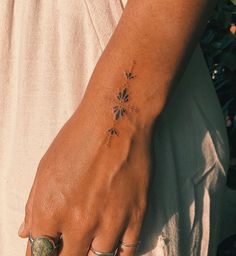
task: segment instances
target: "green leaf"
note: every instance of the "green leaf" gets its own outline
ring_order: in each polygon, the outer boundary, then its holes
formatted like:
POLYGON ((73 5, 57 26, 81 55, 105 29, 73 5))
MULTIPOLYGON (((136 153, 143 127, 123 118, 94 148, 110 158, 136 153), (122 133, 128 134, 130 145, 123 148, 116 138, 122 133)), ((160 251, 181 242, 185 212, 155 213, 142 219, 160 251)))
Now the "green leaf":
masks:
POLYGON ((235 6, 236 4, 236 0, 231 0, 231 1, 235 6))

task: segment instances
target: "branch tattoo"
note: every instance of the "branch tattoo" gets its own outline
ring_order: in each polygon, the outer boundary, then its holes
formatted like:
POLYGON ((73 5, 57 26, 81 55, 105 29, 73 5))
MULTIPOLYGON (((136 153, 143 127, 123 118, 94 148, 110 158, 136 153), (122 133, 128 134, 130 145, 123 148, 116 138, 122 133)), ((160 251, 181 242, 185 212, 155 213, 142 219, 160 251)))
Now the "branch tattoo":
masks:
POLYGON ((112 137, 117 136, 119 136, 117 125, 120 120, 129 114, 130 110, 131 111, 137 112, 139 110, 134 106, 129 104, 130 98, 130 93, 129 89, 130 85, 130 81, 136 77, 136 76, 133 72, 133 68, 135 64, 134 60, 131 67, 128 71, 126 70, 125 69, 124 74, 125 80, 119 89, 119 90, 115 96, 114 99, 111 99, 113 105, 112 107, 112 111, 114 118, 113 122, 113 126, 111 127, 106 131, 107 133, 106 145, 109 146, 111 145, 111 141, 112 137))

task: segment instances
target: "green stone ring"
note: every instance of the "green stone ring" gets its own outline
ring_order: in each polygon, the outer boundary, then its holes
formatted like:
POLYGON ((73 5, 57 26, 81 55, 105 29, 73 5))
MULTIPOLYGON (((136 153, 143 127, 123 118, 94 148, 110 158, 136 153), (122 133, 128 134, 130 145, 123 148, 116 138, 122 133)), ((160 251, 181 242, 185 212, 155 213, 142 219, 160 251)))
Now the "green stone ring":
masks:
POLYGON ((31 255, 34 256, 56 256, 58 245, 59 247, 59 242, 55 243, 53 239, 49 237, 45 236, 40 236, 33 238, 32 239, 32 235, 30 233, 29 240, 31 244, 31 255))

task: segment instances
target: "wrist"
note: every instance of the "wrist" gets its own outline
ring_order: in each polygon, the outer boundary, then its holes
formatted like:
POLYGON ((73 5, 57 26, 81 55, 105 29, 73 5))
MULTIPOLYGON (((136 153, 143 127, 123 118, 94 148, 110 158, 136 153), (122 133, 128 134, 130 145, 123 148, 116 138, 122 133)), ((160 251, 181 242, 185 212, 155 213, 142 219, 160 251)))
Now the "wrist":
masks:
POLYGON ((160 89, 161 85, 161 81, 165 81, 168 79, 160 79, 150 74, 155 74, 153 67, 149 66, 144 69, 139 65, 133 70, 133 66, 125 64, 130 67, 128 69, 123 67, 123 64, 114 68, 112 74, 108 72, 106 67, 112 65, 107 61, 104 68, 104 64, 98 63, 90 80, 85 94, 79 109, 83 109, 90 117, 88 122, 93 123, 94 127, 107 135, 110 133, 110 137, 120 137, 121 133, 125 134, 128 137, 135 134, 142 137, 143 136, 147 141, 155 120, 162 110, 166 99, 160 89), (127 72, 131 74, 131 78, 127 77, 127 72))
POLYGON ((83 130, 86 129, 89 137, 89 140, 92 139, 99 145, 104 141, 104 145, 110 145, 112 144, 118 146, 129 141, 144 143, 149 143, 149 138, 151 134, 151 130, 154 122, 154 116, 144 115, 140 109, 137 113, 128 112, 120 119, 116 121, 113 111, 111 101, 106 99, 108 98, 103 95, 103 100, 99 97, 93 97, 93 99, 87 98, 89 97, 84 97, 79 107, 74 114, 79 126, 83 126, 83 130))

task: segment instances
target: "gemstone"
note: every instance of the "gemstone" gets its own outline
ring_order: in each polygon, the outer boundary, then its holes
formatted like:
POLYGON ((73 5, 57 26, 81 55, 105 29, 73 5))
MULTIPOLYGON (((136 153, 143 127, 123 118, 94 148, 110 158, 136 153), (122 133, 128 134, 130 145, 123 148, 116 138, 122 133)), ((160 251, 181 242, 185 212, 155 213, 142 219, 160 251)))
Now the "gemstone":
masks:
POLYGON ((55 256, 55 248, 53 242, 48 239, 49 238, 43 237, 38 237, 34 239, 31 246, 32 256, 55 256))

